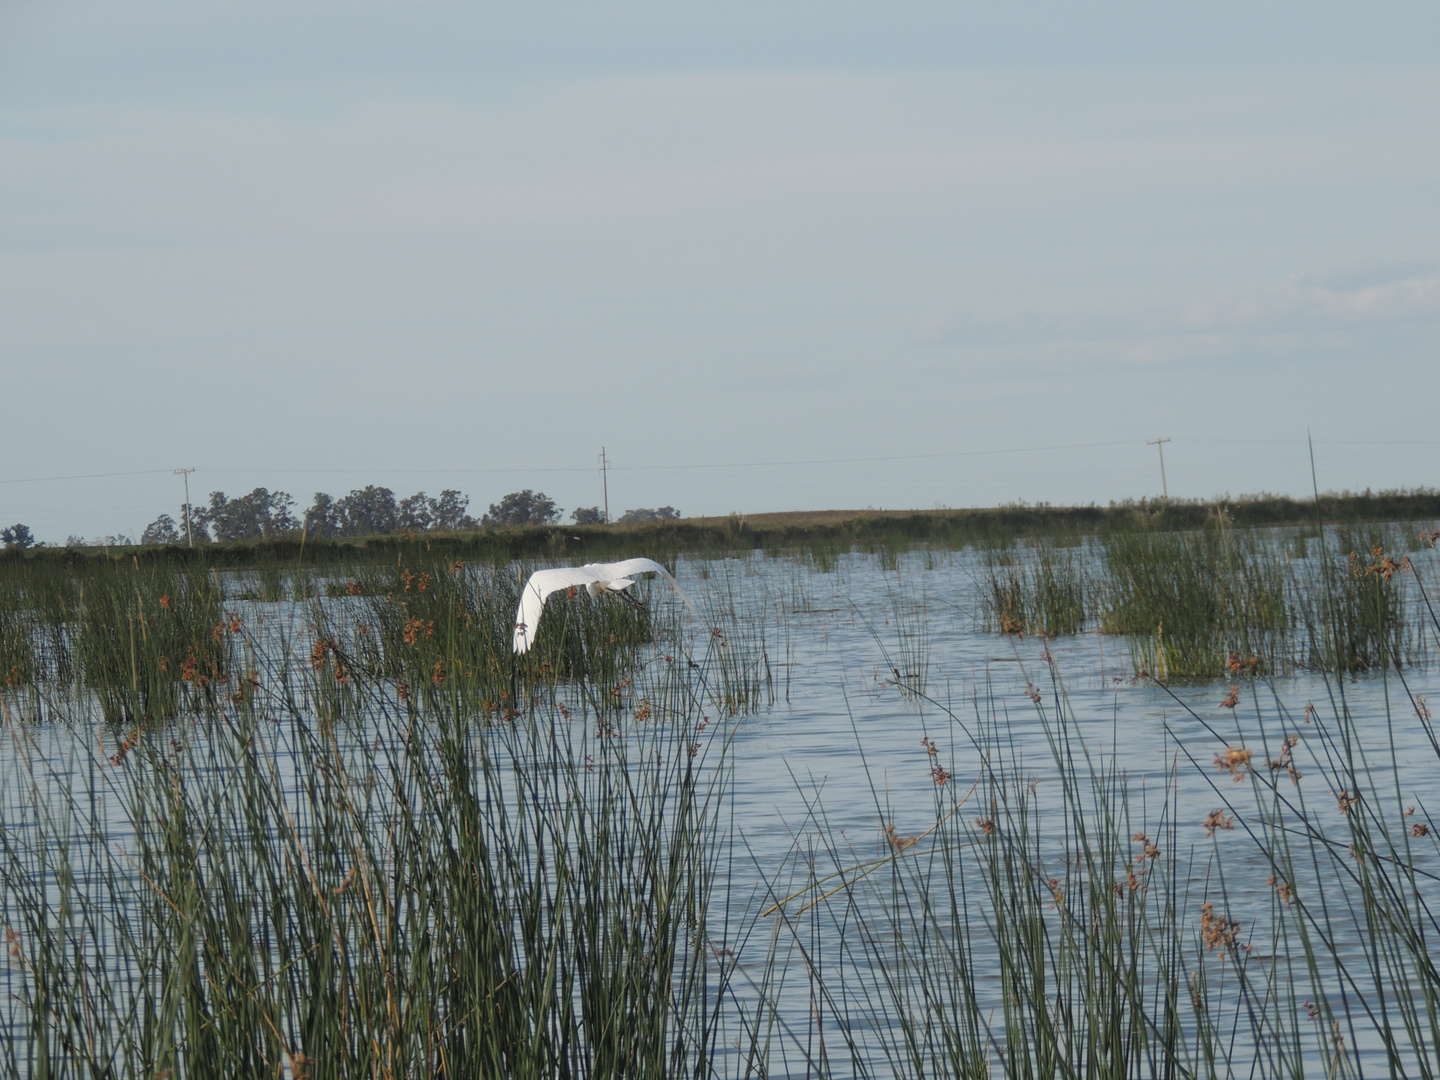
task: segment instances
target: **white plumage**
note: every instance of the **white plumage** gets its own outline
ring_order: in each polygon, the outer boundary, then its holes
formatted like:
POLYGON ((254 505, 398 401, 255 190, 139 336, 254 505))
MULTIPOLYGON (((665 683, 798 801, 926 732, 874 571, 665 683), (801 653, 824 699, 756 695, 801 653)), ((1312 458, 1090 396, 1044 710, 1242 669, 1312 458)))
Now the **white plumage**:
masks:
POLYGON ((583 585, 591 596, 598 596, 604 592, 620 592, 634 584, 631 575, 653 572, 661 575, 671 584, 693 613, 696 607, 671 575, 659 562, 646 558, 636 558, 614 563, 587 564, 579 567, 563 567, 535 571, 524 585, 517 611, 513 640, 514 653, 524 653, 532 646, 546 598, 554 591, 583 585))

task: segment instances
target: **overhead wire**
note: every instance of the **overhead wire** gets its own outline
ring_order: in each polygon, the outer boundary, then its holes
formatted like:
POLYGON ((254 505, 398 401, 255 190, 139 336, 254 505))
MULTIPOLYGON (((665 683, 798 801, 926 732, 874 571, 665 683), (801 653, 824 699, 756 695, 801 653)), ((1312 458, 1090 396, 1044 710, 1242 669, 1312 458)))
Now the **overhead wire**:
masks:
MULTIPOLYGON (((701 471, 723 469, 757 469, 949 459, 1146 445, 1145 439, 1127 439, 1025 446, 1006 446, 913 454, 901 454, 667 464, 610 464, 610 471, 701 471)), ((200 466, 200 473, 223 475, 264 473, 287 475, 459 475, 582 474, 594 472, 597 466, 536 466, 411 468, 334 466, 299 467, 239 466, 200 466)), ((0 479, 0 484, 8 485, 170 474, 173 468, 132 470, 0 479)), ((1181 438, 1173 441, 1182 445, 1308 445, 1304 439, 1181 438)), ((1440 440, 1346 440, 1316 440, 1316 446, 1381 446, 1408 447, 1440 445, 1440 440)))

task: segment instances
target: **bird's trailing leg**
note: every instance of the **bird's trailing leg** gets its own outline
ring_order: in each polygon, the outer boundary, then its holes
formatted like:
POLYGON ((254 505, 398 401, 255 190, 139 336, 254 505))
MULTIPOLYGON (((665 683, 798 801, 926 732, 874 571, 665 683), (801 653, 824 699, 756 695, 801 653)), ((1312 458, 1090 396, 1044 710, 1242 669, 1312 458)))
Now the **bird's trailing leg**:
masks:
POLYGON ((630 595, 627 591, 619 590, 608 590, 609 595, 617 597, 629 604, 633 607, 642 611, 647 611, 643 603, 630 595))

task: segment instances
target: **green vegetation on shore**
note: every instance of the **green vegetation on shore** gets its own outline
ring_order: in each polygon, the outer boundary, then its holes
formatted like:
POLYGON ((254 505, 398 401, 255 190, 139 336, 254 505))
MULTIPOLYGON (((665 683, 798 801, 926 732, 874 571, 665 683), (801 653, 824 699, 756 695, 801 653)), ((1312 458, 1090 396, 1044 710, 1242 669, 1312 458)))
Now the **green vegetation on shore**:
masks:
POLYGON ((992 508, 891 511, 884 510, 796 512, 599 525, 552 525, 484 528, 452 532, 433 531, 364 537, 322 538, 292 532, 276 538, 201 545, 191 548, 180 545, 6 549, 0 559, 76 560, 121 557, 184 563, 200 560, 212 567, 246 567, 276 561, 316 566, 392 562, 420 547, 438 557, 488 562, 520 558, 597 560, 623 553, 713 553, 742 550, 838 546, 864 549, 921 545, 957 548, 972 544, 988 546, 1025 538, 1047 537, 1071 540, 1081 535, 1234 527, 1370 523, 1440 519, 1440 489, 1323 494, 1315 501, 1263 494, 1213 500, 1144 500, 1074 507, 1016 504, 992 508))

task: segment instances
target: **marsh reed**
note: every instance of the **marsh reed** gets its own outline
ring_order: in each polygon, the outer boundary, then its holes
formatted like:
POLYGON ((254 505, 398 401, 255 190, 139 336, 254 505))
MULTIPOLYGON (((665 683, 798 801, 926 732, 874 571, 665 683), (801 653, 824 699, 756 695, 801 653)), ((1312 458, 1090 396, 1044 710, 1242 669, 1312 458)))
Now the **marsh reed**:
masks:
POLYGON ((1061 547, 1047 540, 1042 540, 1024 550, 1002 549, 985 560, 985 626, 992 631, 1013 634, 1031 633, 1052 636, 1079 633, 1092 615, 1094 604, 1094 587, 1085 568, 1082 553, 1073 548, 1061 547))
MULTIPOLYGON (((456 693, 418 718, 356 675, 352 681, 365 724, 326 708, 323 674, 303 664, 259 667, 254 693, 176 726, 153 727, 115 742, 70 743, 7 723, 14 750, 4 804, 3 912, 10 950, 0 1065, 9 1075, 572 1076, 667 1076, 713 1050, 715 985, 706 932, 715 818, 702 770, 706 745, 690 715, 654 712, 640 724, 632 698, 558 701, 511 721, 475 724, 456 693)), ((654 670, 641 691, 653 702, 686 702, 697 696, 682 665, 654 670)))
MULTIPOLYGON (((1415 793, 1416 745, 1440 754, 1427 700, 1408 665, 1371 664, 1385 691, 1384 725, 1359 720, 1346 694, 1357 669, 1319 662, 1323 705, 1291 703, 1268 682, 1268 636, 1297 621, 1283 559, 1253 537, 1159 535, 1103 549, 1132 591, 1105 595, 1107 619, 1195 621, 1193 653, 1229 676, 1230 650, 1262 661, 1209 713, 1162 679, 1130 691, 1166 696, 1165 764, 1150 787, 1133 778, 1132 750, 1078 714, 1049 648, 1021 703, 989 686, 951 702, 933 685, 925 574, 886 570, 873 632, 893 664, 907 716, 926 727, 908 776, 869 770, 868 789, 806 790, 787 854, 759 857, 733 822, 743 775, 732 742, 747 714, 775 703, 768 656, 785 603, 750 561, 716 560, 700 580, 704 625, 682 635, 652 595, 650 610, 558 596, 532 653, 513 663, 507 646, 522 567, 406 559, 316 579, 284 571, 264 582, 120 561, 67 579, 25 567, 0 589, 0 650, 29 666, 0 690, 7 774, 0 785, 0 911, 7 937, 0 1073, 12 1076, 668 1076, 1149 1077, 1432 1075, 1440 1028, 1434 809, 1415 793), (902 823, 896 800, 904 782, 928 810, 902 823), (1180 795, 1180 771, 1205 778, 1204 806, 1180 795), (856 811, 872 819, 874 845, 856 839, 856 811)), ((1314 598, 1316 617, 1347 625, 1328 597, 1405 580, 1429 604, 1432 555, 1403 570, 1384 538, 1352 559, 1327 548, 1336 582, 1314 598)), ((1062 569, 1079 551, 1035 552, 1062 569)), ((872 753, 856 722, 853 755, 872 753)))

